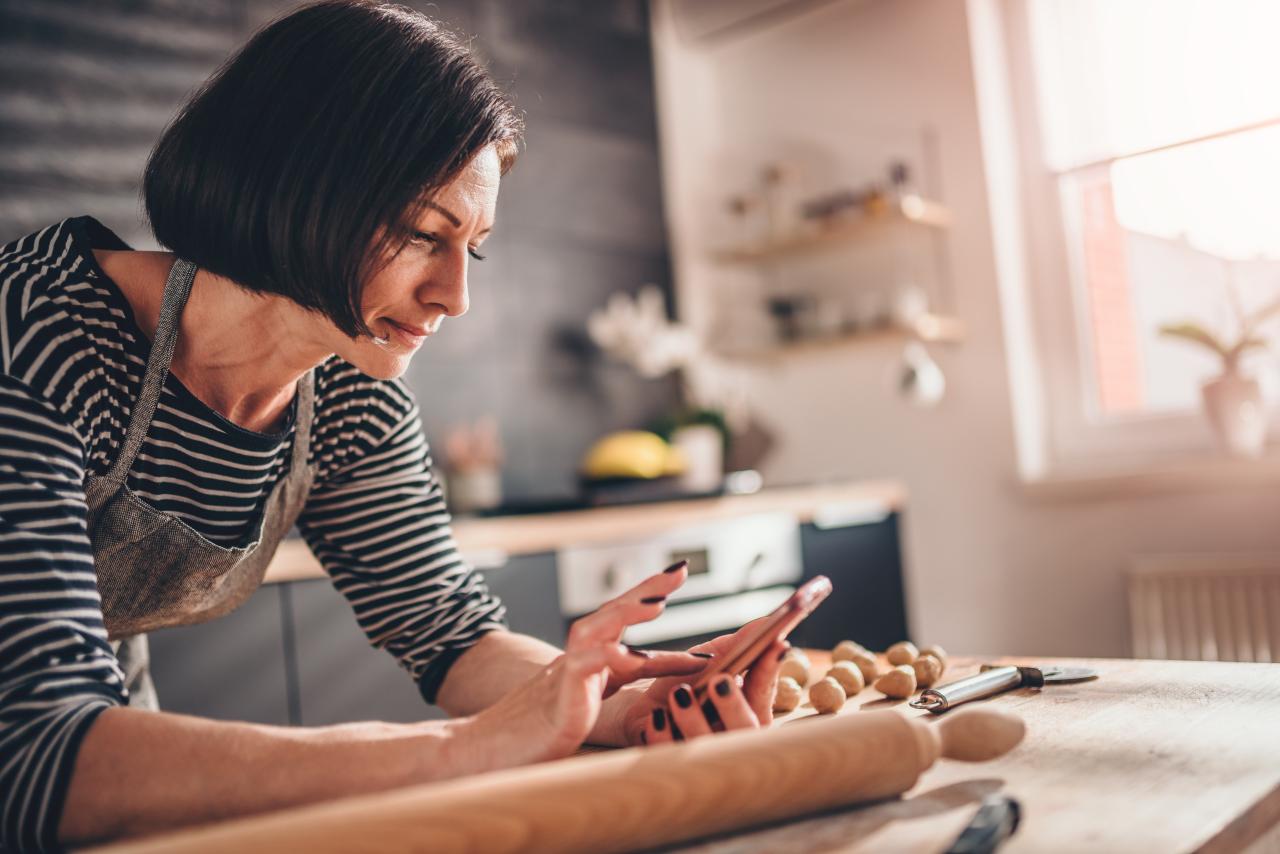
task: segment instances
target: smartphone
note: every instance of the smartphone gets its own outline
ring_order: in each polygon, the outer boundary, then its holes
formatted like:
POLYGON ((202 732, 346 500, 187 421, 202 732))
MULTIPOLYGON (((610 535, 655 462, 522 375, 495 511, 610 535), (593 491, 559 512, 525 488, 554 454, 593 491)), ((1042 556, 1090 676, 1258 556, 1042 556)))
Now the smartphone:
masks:
POLYGON ((703 692, 714 678, 723 673, 728 673, 735 676, 748 670, 775 641, 783 639, 832 592, 832 584, 826 576, 817 576, 801 586, 751 633, 738 639, 730 649, 710 662, 691 684, 696 694, 703 692))

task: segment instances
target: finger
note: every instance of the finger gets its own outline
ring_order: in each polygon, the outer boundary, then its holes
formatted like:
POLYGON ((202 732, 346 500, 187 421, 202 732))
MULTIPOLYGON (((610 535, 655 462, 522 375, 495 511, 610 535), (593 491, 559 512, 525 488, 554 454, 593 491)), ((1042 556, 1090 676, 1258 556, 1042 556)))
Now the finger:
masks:
POLYGON ((690 652, 702 652, 711 654, 718 657, 722 653, 730 649, 742 635, 754 634, 760 624, 768 619, 768 617, 762 617, 749 622, 731 634, 722 635, 702 644, 690 648, 690 652))
POLYGON ((754 712, 761 726, 768 726, 773 720, 772 708, 776 683, 783 658, 792 645, 784 640, 773 643, 761 656, 747 674, 743 686, 743 691, 746 701, 754 712))
POLYGON ((607 602, 594 612, 576 620, 570 630, 568 643, 593 644, 602 641, 617 641, 627 626, 652 620, 663 612, 668 596, 682 585, 687 576, 687 561, 681 561, 652 576, 618 597, 607 602))
POLYGON ((638 671, 634 678, 658 678, 670 676, 686 676, 699 673, 706 668, 711 658, 707 656, 684 652, 668 652, 628 648, 640 663, 638 671))
POLYGON ((672 721, 686 740, 713 733, 710 723, 705 716, 688 683, 681 683, 671 690, 669 697, 668 708, 672 721))
POLYGON ((662 706, 655 706, 651 711, 643 732, 644 737, 648 744, 665 743, 673 741, 674 737, 667 709, 662 706))
POLYGON ((716 678, 711 684, 708 694, 718 714, 720 720, 726 730, 759 728, 762 724, 746 699, 735 678, 725 675, 716 678))

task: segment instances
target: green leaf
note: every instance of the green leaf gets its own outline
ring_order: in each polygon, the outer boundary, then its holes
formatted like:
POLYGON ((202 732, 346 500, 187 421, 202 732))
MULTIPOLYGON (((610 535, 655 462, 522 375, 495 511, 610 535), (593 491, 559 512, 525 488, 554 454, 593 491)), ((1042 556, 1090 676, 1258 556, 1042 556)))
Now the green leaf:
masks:
POLYGON ((1208 348, 1224 357, 1228 355, 1229 349, 1214 335, 1195 322, 1184 322, 1172 324, 1162 324, 1159 329, 1161 334, 1199 344, 1208 348))

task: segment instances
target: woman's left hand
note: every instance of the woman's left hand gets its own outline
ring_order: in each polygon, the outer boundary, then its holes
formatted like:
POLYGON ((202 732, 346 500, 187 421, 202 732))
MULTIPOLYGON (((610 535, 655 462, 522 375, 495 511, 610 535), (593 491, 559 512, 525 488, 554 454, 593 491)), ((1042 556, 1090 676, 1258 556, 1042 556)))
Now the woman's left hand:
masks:
MULTIPOLYGON (((772 707, 777 676, 783 654, 790 646, 785 640, 769 646, 745 676, 721 675, 711 682, 703 697, 695 698, 688 677, 672 676, 658 679, 622 713, 623 733, 628 745, 651 744, 700 737, 717 731, 766 727, 772 723, 772 707)), ((718 656, 728 651, 739 634, 753 630, 757 621, 746 625, 735 634, 722 636, 693 648, 689 652, 718 656)))

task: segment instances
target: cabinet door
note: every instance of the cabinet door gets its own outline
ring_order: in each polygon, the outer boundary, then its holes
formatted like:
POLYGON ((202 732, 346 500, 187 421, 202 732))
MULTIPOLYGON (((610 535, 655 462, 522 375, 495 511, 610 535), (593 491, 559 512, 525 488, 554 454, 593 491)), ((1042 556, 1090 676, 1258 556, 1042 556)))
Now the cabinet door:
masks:
POLYGON ((486 567, 480 570, 488 586, 507 606, 507 619, 512 630, 535 637, 558 647, 563 647, 567 637, 568 623, 561 613, 555 557, 553 552, 510 557, 500 566, 486 567))
POLYGON ((294 629, 293 636, 302 725, 315 726, 358 721, 410 722, 448 717, 440 710, 426 703, 411 676, 389 653, 373 648, 358 624, 351 608, 344 597, 335 590, 328 579, 290 582, 287 593, 294 629))
POLYGON ((207 623, 161 630, 149 634, 151 668, 162 710, 212 718, 284 725, 290 723, 289 703, 279 591, 274 584, 261 587, 244 605, 227 615, 207 623))
POLYGON ((902 565, 898 528, 899 516, 895 513, 877 521, 827 528, 806 524, 800 529, 805 580, 821 574, 828 576, 833 584, 833 593, 792 634, 792 642, 797 645, 830 649, 842 639, 853 639, 873 649, 882 650, 894 643, 909 637, 903 588, 902 565))

